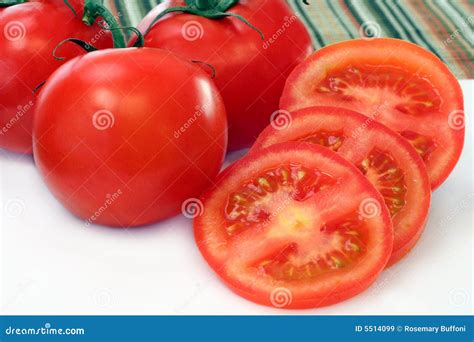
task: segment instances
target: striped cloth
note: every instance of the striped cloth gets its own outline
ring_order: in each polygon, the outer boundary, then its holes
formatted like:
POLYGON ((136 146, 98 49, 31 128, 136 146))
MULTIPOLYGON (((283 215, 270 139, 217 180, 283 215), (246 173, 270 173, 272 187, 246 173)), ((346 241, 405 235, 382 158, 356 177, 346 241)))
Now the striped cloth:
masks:
MULTIPOLYGON (((340 41, 363 36, 372 36, 393 37, 411 41, 432 51, 448 65, 456 76, 461 79, 474 78, 474 60, 473 56, 474 38, 474 0, 309 0, 310 6, 305 6, 301 0, 287 0, 307 26, 312 36, 315 48, 319 48, 326 45, 340 41)), ((123 25, 136 25, 148 11, 158 4, 161 0, 108 0, 109 7, 116 13, 120 13, 123 25)))

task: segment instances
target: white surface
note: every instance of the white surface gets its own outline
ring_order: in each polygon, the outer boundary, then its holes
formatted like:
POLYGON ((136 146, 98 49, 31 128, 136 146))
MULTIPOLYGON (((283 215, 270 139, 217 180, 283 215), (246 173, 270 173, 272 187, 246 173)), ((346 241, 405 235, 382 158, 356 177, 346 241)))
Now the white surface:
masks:
POLYGON ((472 314, 473 257, 472 253, 474 217, 473 161, 474 81, 462 81, 468 117, 465 149, 460 161, 451 176, 433 196, 430 218, 424 234, 415 249, 399 263, 385 272, 370 289, 355 298, 330 307, 301 311, 288 311, 259 306, 237 296, 221 283, 202 258, 194 242, 191 221, 180 216, 147 228, 128 230, 109 229, 102 227, 85 227, 83 222, 70 215, 49 193, 35 169, 31 159, 0 151, 1 252, 1 314, 424 314, 472 314))

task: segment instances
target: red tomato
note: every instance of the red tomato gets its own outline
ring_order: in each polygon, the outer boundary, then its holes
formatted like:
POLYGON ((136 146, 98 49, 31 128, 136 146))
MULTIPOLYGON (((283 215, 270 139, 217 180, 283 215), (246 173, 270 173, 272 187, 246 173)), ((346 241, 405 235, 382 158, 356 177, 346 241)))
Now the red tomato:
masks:
POLYGON ((383 125, 363 115, 347 109, 332 107, 312 107, 289 114, 286 121, 277 117, 273 124, 267 127, 261 134, 252 149, 254 151, 279 143, 289 141, 302 141, 322 145, 336 151, 347 160, 356 165, 382 195, 391 215, 394 229, 394 243, 389 265, 393 264, 401 258, 415 245, 423 230, 428 216, 431 193, 429 177, 422 160, 412 146, 398 134, 392 131, 383 125))
POLYGON ((112 49, 95 52, 74 59, 57 70, 50 78, 39 96, 34 127, 34 154, 37 165, 47 185, 62 204, 77 216, 92 223, 124 227, 144 225, 169 217, 179 212, 184 200, 197 196, 208 185, 219 171, 225 154, 227 137, 225 109, 221 97, 207 74, 198 67, 164 50, 141 48, 137 49, 112 49))
POLYGON ((204 257, 217 274, 236 292, 246 298, 265 305, 289 308, 306 308, 322 306, 338 302, 358 294, 369 286, 383 269, 389 259, 393 241, 393 233, 389 213, 380 194, 357 168, 329 149, 317 145, 301 142, 288 142, 257 151, 242 159, 221 175, 214 187, 202 196, 204 211, 194 222, 195 238, 204 257))
POLYGON ((331 45, 318 51, 295 69, 288 79, 281 101, 281 108, 292 111, 315 105, 323 105, 348 108, 360 112, 381 122, 410 141, 425 162, 431 181, 432 189, 437 188, 449 175, 458 161, 462 150, 464 138, 464 117, 462 92, 458 82, 446 66, 433 54, 416 45, 401 40, 380 38, 371 40, 353 40, 331 45))
MULTIPOLYGON (((51 73, 65 62, 54 59, 53 50, 62 40, 73 37, 89 42, 99 48, 107 48, 113 45, 110 33, 102 29, 97 25, 90 27, 82 23, 80 15, 81 11, 80 1, 72 2, 78 13, 76 18, 73 13, 61 0, 29 2, 0 9, 0 49, 1 53, 0 66, 0 147, 23 153, 31 153, 32 147, 32 125, 34 108, 37 96, 33 91, 36 87, 46 80, 51 73)), ((67 58, 71 58, 84 53, 80 48, 70 43, 58 49, 58 55, 67 58)))
MULTIPOLYGON (((271 114, 277 109, 285 81, 292 69, 306 58, 312 50, 310 38, 304 26, 284 0, 241 0, 239 4, 232 7, 227 11, 242 16, 262 31, 265 37, 264 42, 258 33, 236 18, 225 18, 216 20, 208 19, 199 16, 181 13, 168 15, 155 24, 145 37, 145 46, 163 48, 174 52, 190 60, 198 60, 211 64, 216 70, 215 81, 223 97, 226 107, 229 125, 229 149, 234 150, 250 146, 263 128, 268 125, 271 114)), ((153 9, 137 27, 144 33, 154 18, 165 9, 178 5, 183 5, 184 1, 168 1, 153 9)))

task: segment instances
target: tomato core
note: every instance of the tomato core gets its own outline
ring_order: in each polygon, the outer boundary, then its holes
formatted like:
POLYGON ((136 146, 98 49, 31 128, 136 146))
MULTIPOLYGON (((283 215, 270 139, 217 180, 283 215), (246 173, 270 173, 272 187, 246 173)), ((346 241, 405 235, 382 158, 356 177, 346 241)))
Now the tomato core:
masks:
POLYGON ((292 200, 301 202, 310 197, 325 187, 335 183, 334 178, 317 170, 312 170, 299 165, 288 164, 279 166, 278 168, 270 169, 266 171, 254 179, 243 185, 238 192, 234 192, 229 196, 226 208, 226 213, 227 225, 226 230, 229 235, 233 235, 256 224, 264 224, 272 218, 270 213, 275 212, 275 204, 284 207, 292 200))

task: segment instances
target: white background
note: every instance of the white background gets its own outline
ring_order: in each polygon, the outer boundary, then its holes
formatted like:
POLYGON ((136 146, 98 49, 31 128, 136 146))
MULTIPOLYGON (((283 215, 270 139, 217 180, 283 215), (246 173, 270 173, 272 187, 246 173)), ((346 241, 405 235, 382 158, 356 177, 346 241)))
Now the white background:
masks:
POLYGON ((181 216, 146 228, 121 230, 95 226, 85 227, 84 222, 70 215, 50 194, 36 171, 31 158, 0 151, 0 205, 1 219, 0 242, 1 314, 296 314, 472 314, 473 241, 474 213, 473 149, 474 81, 462 81, 466 102, 466 144, 460 161, 451 176, 433 196, 430 216, 425 232, 415 249, 399 263, 384 272, 370 289, 350 300, 329 307, 300 311, 290 311, 260 306, 237 296, 221 283, 202 258, 194 242, 191 221, 181 216))

